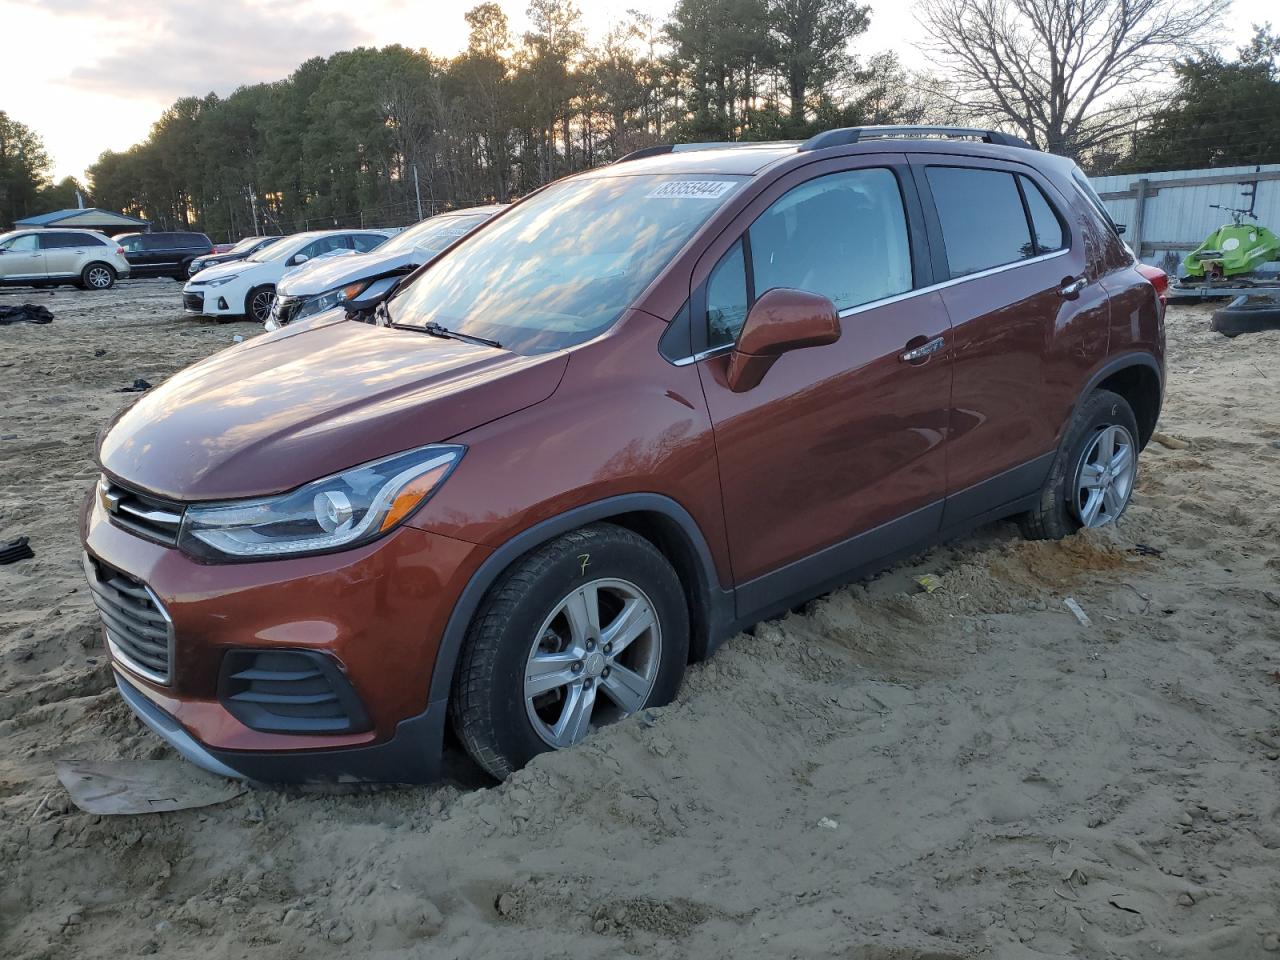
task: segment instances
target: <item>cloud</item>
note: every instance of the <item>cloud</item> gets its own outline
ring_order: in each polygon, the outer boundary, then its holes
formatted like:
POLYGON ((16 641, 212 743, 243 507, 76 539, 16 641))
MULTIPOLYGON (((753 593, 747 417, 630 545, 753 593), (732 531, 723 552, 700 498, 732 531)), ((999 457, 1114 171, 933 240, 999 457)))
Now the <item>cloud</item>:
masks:
MULTIPOLYGON (((328 0, 264 4, 243 0, 171 0, 134 8, 138 16, 117 42, 102 45, 109 51, 96 60, 73 67, 65 80, 70 85, 103 93, 165 101, 188 95, 202 95, 211 91, 225 95, 241 85, 282 79, 307 58, 370 43, 371 38, 356 20, 328 0)), ((45 9, 80 18, 119 23, 119 5, 113 0, 44 0, 45 9)))

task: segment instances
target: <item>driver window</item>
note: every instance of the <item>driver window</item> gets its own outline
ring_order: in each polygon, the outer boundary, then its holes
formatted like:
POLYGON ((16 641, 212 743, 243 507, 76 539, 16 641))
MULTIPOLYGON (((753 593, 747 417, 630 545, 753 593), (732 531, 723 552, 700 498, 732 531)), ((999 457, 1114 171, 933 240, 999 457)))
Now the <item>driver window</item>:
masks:
POLYGON ((331 235, 316 239, 301 251, 308 259, 314 259, 320 255, 336 249, 346 248, 345 237, 340 235, 331 235))
POLYGON ((896 175, 886 168, 871 168, 824 175, 787 191, 748 227, 750 256, 748 264, 741 240, 730 250, 711 273, 707 287, 708 347, 713 348, 735 342, 753 298, 774 288, 790 288, 825 295, 840 311, 912 290, 913 278, 905 210, 896 175))
POLYGON ((5 249, 11 252, 32 252, 36 250, 38 239, 36 235, 32 234, 28 234, 14 239, 5 244, 5 249))
POLYGON ((778 287, 793 288, 827 296, 839 311, 911 290, 912 274, 904 205, 895 175, 888 169, 874 168, 825 175, 794 188, 771 205, 749 228, 755 291, 757 295, 778 287))

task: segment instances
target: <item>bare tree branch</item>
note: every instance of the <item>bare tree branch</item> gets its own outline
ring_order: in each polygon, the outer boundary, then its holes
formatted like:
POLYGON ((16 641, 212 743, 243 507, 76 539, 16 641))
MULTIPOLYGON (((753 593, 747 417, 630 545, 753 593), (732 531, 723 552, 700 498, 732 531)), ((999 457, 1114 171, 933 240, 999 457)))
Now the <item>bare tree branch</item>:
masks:
POLYGON ((927 48, 947 74, 954 106, 978 120, 1014 127, 1037 147, 1077 158, 1130 126, 1142 89, 1168 70, 1174 60, 1201 49, 1231 0, 928 0, 918 0, 917 17, 932 39, 927 48))

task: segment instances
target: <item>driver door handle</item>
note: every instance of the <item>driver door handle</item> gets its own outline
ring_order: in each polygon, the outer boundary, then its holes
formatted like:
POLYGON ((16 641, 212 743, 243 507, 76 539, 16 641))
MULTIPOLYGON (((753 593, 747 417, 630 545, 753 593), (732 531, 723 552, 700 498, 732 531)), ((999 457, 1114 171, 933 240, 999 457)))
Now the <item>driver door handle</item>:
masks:
POLYGON ((1081 276, 1073 280, 1068 278, 1059 289, 1059 294, 1065 299, 1072 300, 1078 298, 1089 282, 1086 277, 1081 276))
POLYGON ((919 362, 925 360, 934 353, 943 348, 945 341, 944 336, 937 336, 917 346, 906 350, 900 354, 900 359, 905 362, 919 362))

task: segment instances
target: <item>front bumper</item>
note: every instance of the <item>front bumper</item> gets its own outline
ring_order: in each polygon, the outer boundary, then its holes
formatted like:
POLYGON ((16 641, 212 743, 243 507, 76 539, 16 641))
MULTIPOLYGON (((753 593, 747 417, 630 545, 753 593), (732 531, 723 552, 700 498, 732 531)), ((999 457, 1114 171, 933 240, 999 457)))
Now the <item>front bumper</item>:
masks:
POLYGON ((183 288, 183 312, 190 315, 217 316, 238 315, 243 313, 243 302, 230 296, 224 291, 235 284, 230 284, 220 287, 202 286, 194 287, 189 283, 183 288))
POLYGON ((401 721, 391 739, 361 747, 334 749, 274 751, 232 751, 213 749, 199 742, 173 717, 148 698, 117 669, 115 679, 119 693, 140 720, 187 760, 210 773, 225 777, 270 783, 365 782, 429 783, 439 778, 441 770, 441 749, 447 713, 446 703, 433 704, 423 714, 401 721))
POLYGON ((288 781, 346 778, 416 783, 436 776, 446 704, 427 704, 438 647, 456 598, 490 550, 406 526, 371 545, 331 555, 237 564, 201 564, 175 549, 143 538, 112 523, 95 497, 90 498, 82 520, 85 550, 94 560, 145 584, 172 621, 172 660, 167 683, 142 675, 130 661, 109 651, 123 696, 145 724, 196 764, 227 776, 225 770, 254 779, 288 781), (363 706, 368 722, 355 732, 284 732, 280 727, 264 730, 236 704, 223 675, 224 657, 247 650, 320 654, 332 661, 363 706))

